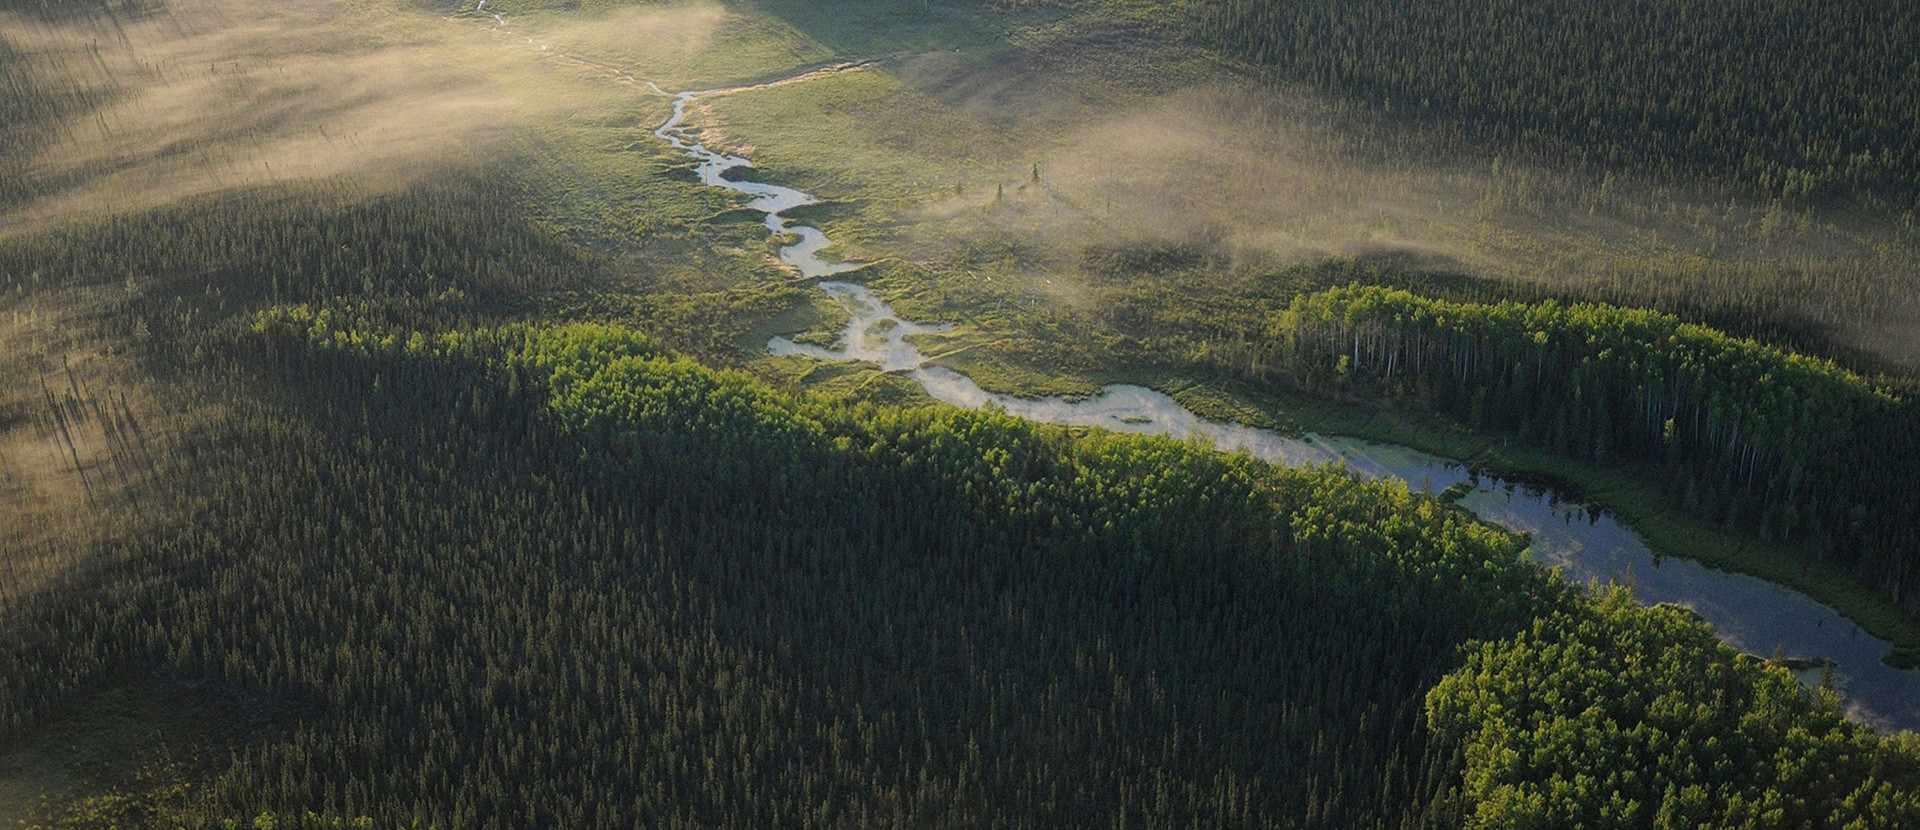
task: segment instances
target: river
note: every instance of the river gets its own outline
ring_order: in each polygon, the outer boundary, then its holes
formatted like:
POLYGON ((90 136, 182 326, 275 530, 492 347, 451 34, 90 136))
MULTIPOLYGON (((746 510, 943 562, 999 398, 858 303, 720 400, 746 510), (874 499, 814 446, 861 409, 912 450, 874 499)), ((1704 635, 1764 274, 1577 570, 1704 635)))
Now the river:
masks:
MULTIPOLYGON (((1881 729, 1920 729, 1920 671, 1894 669, 1878 659, 1892 646, 1813 598, 1754 577, 1710 569, 1689 560, 1656 556, 1632 529, 1596 505, 1563 501, 1550 491, 1475 473, 1459 462, 1392 445, 1314 434, 1292 437, 1267 430, 1201 418, 1165 394, 1135 385, 1113 385, 1086 399, 1024 398, 988 392, 961 373, 934 364, 910 342, 913 335, 946 330, 950 326, 905 320, 861 284, 824 279, 817 286, 847 310, 850 319, 832 349, 775 337, 767 346, 773 354, 865 362, 911 377, 936 399, 969 409, 994 404, 1015 416, 1056 424, 1097 427, 1125 433, 1207 437, 1221 451, 1244 451, 1270 462, 1289 464, 1342 462, 1359 477, 1396 477, 1432 494, 1464 482, 1470 489, 1457 502, 1485 520, 1531 535, 1530 557, 1578 584, 1613 581, 1629 583, 1643 603, 1676 603, 1694 609, 1731 646, 1746 653, 1830 660, 1844 710, 1853 718, 1881 729)), ((783 212, 820 201, 796 189, 728 177, 727 172, 751 167, 750 159, 707 149, 683 128, 688 104, 702 92, 675 94, 673 116, 653 133, 696 160, 700 181, 748 196, 747 208, 764 214, 768 231, 797 239, 779 252, 782 260, 809 278, 828 278, 860 267, 819 256, 829 240, 818 228, 792 223, 783 212)), ((1802 674, 1811 683, 1821 673, 1816 668, 1802 674)))

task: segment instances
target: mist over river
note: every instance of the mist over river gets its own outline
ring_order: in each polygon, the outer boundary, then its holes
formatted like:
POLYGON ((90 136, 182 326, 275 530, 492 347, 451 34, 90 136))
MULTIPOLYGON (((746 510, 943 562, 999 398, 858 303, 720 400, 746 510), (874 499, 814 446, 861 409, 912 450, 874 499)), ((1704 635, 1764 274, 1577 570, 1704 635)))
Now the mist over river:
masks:
MULTIPOLYGON (((1221 451, 1244 451, 1264 460, 1286 464, 1341 463, 1359 477, 1399 477, 1415 489, 1437 494, 1460 484, 1458 503, 1483 519, 1531 535, 1530 556, 1577 584, 1612 581, 1631 584, 1640 602, 1686 605, 1712 625, 1722 640, 1745 653, 1829 660, 1848 715, 1881 729, 1920 729, 1920 670, 1896 670, 1879 659, 1892 647, 1832 609, 1800 593, 1754 577, 1710 569, 1689 560, 1657 556, 1633 530, 1597 506, 1565 501, 1549 491, 1473 472, 1462 463, 1397 446, 1316 434, 1291 437, 1267 430, 1201 418, 1164 393, 1136 386, 1112 385, 1085 399, 1023 398, 989 392, 961 373, 935 365, 908 340, 912 335, 946 330, 950 326, 905 320, 861 284, 824 279, 817 286, 847 310, 850 318, 837 344, 829 348, 774 337, 767 345, 771 353, 867 363, 909 376, 936 399, 970 409, 994 404, 1014 416, 1055 424, 1104 428, 1113 432, 1207 438, 1221 451)), ((768 231, 798 239, 780 251, 780 258, 807 278, 828 278, 861 267, 820 257, 829 240, 819 229, 792 223, 783 212, 820 201, 796 189, 727 177, 729 171, 751 167, 750 159, 706 149, 683 128, 687 105, 703 92, 675 94, 673 116, 653 133, 694 159, 701 182, 748 196, 747 208, 763 213, 768 231)), ((1815 668, 1802 674, 1811 683, 1821 674, 1815 668)), ((854 64, 819 71, 845 71, 854 64)))

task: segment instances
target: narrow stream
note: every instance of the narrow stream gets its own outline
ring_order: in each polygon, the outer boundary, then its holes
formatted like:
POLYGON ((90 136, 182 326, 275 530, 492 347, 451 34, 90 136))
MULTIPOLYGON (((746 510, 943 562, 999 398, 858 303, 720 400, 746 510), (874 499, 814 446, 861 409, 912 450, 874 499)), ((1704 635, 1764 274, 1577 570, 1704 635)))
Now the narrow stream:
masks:
MULTIPOLYGON (((1745 653, 1829 659, 1848 715, 1879 729, 1920 729, 1920 671, 1896 671, 1878 659, 1891 647, 1831 609, 1802 594, 1753 577, 1711 570, 1691 561, 1657 557, 1632 530, 1595 505, 1562 502, 1549 492, 1472 472, 1458 462, 1391 445, 1311 434, 1294 439, 1271 431, 1202 419, 1160 391, 1117 384, 1083 400, 1021 398, 988 392, 961 373, 934 365, 907 339, 951 327, 903 320, 861 284, 828 280, 817 285, 849 311, 850 319, 837 346, 830 349, 775 337, 767 346, 773 354, 865 362, 910 376, 937 400, 972 409, 994 403, 1010 414, 1042 422, 1097 427, 1124 433, 1206 437, 1223 451, 1243 450, 1274 463, 1304 464, 1340 461, 1360 477, 1399 477, 1418 490, 1436 493, 1463 481, 1472 487, 1459 503, 1484 519, 1532 535, 1531 557, 1581 585, 1593 580, 1629 582, 1643 603, 1670 602, 1690 607, 1712 624, 1721 639, 1745 653)), ((647 81, 650 91, 673 99, 672 117, 652 132, 696 161, 700 182, 748 196, 747 208, 763 213, 769 232, 798 240, 780 250, 780 258, 808 278, 830 277, 861 267, 856 263, 833 262, 818 255, 830 241, 818 228, 793 224, 782 213, 820 200, 792 188, 726 178, 727 171, 752 167, 750 159, 707 149, 683 127, 689 103, 703 95, 754 88, 668 93, 647 81)), ((642 83, 619 68, 560 53, 559 57, 611 69, 619 82, 642 83)), ((482 2, 473 8, 504 31, 507 21, 482 2)), ((863 61, 806 73, 792 80, 859 67, 863 61)), ((1811 683, 1819 670, 1801 673, 1811 683)))
MULTIPOLYGON (((1124 433, 1206 437, 1224 451, 1242 450, 1268 461, 1293 465, 1343 461, 1357 476, 1398 478, 1432 494, 1464 481, 1472 488, 1458 503, 1484 519, 1532 535, 1531 557, 1580 585, 1592 580, 1630 582, 1641 601, 1689 606, 1709 622, 1724 641, 1746 653, 1827 659, 1834 663, 1833 678, 1850 716, 1882 729, 1920 729, 1920 671, 1897 671, 1878 659, 1892 647, 1831 609, 1802 594, 1754 577, 1712 570, 1689 560, 1657 557, 1631 529, 1595 505, 1562 502, 1549 492, 1493 477, 1475 475, 1461 463, 1396 446, 1314 434, 1292 438, 1271 431, 1200 418, 1163 393, 1137 386, 1113 385, 1084 400, 1022 398, 988 392, 966 376, 945 367, 928 365, 928 358, 908 341, 913 335, 949 329, 902 319, 861 284, 828 280, 817 284, 851 315, 838 344, 830 349, 775 337, 767 346, 772 354, 867 362, 887 371, 908 374, 937 400, 972 409, 993 403, 1015 416, 1051 423, 1097 427, 1124 433)), ((749 159, 706 149, 683 128, 687 106, 700 92, 675 95, 673 116, 653 132, 696 160, 700 181, 750 197, 745 207, 764 213, 771 233, 796 235, 799 241, 780 250, 780 258, 808 278, 830 277, 860 266, 823 259, 818 253, 829 241, 819 229, 791 223, 782 212, 820 200, 796 189, 726 178, 727 171, 751 167, 749 159)), ((1820 671, 1805 671, 1802 678, 1813 683, 1820 671)))
MULTIPOLYGON (((728 189, 751 197, 745 208, 765 214, 764 224, 775 236, 789 234, 797 236, 799 241, 782 249, 780 258, 800 268, 807 277, 828 276, 856 269, 861 265, 853 263, 831 263, 820 258, 817 253, 830 242, 821 230, 808 226, 791 225, 781 214, 790 209, 820 203, 816 197, 790 188, 747 181, 734 181, 723 177, 727 171, 751 166, 751 161, 743 157, 711 151, 691 139, 681 127, 686 117, 686 107, 697 95, 710 94, 715 91, 683 92, 674 96, 672 116, 653 133, 698 160, 697 173, 702 184, 728 189)), ((648 87, 659 94, 668 94, 649 81, 648 87)))
MULTIPOLYGON (((1732 647, 1751 654, 1830 659, 1834 664, 1833 678, 1848 715, 1881 729, 1920 729, 1920 672, 1893 669, 1879 659, 1892 647, 1832 609, 1803 594, 1752 576, 1712 570, 1690 560, 1657 556, 1632 529, 1596 505, 1563 501, 1539 488, 1474 473, 1463 464, 1399 446, 1310 433, 1295 439, 1269 430, 1202 419, 1165 394, 1138 386, 1114 385, 1087 399, 1023 398, 988 392, 964 375, 944 367, 927 365, 927 358, 906 341, 914 334, 946 329, 902 320, 862 285, 828 281, 819 285, 852 315, 838 345, 830 349, 775 337, 768 345, 771 353, 831 360, 857 360, 909 375, 937 400, 973 409, 993 402, 1012 415, 1050 423, 1097 427, 1125 433, 1207 437, 1222 451, 1242 450, 1270 462, 1298 465, 1342 461, 1351 472, 1366 478, 1393 477, 1407 481, 1414 489, 1436 494, 1463 481, 1472 489, 1457 502, 1485 520, 1531 534, 1530 557, 1577 584, 1614 581, 1631 584, 1642 603, 1676 603, 1694 609, 1732 647)), ((817 260, 789 249, 782 257, 806 273, 817 260)), ((1802 672, 1805 682, 1818 682, 1820 669, 1802 672)))

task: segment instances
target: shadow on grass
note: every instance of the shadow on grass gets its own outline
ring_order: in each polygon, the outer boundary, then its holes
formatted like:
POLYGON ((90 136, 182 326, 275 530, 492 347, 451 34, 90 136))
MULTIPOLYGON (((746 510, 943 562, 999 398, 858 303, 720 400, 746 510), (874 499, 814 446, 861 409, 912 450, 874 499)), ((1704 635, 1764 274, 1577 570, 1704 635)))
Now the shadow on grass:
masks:
POLYGON ((67 23, 103 17, 119 22, 138 20, 162 11, 165 4, 160 0, 0 0, 0 13, 13 14, 46 23, 67 23))

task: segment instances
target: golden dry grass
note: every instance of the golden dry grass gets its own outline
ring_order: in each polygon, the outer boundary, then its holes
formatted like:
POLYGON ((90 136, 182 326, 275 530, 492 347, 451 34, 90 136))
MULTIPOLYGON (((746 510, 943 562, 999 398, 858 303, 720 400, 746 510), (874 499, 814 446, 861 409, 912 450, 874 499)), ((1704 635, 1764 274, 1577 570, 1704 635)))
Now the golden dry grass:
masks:
POLYGON ((603 20, 525 32, 517 20, 505 31, 473 16, 451 17, 378 3, 253 3, 240 0, 173 0, 143 19, 113 21, 101 18, 54 24, 0 16, 0 33, 38 77, 108 93, 108 104, 47 127, 54 136, 29 163, 38 196, 0 216, 0 238, 110 215, 129 215, 187 200, 243 190, 319 183, 354 197, 395 191, 450 165, 466 164, 495 151, 508 132, 559 118, 590 118, 621 101, 649 97, 643 86, 583 82, 604 70, 557 57, 569 48, 633 63, 637 72, 657 69, 713 44, 725 15, 714 5, 626 11, 603 20))
POLYGON ((130 214, 197 197, 257 187, 331 179, 380 188, 402 187, 443 155, 457 155, 474 138, 504 123, 503 106, 481 77, 439 61, 419 43, 385 42, 362 29, 371 16, 335 5, 260 4, 215 0, 184 0, 144 19, 113 25, 99 19, 57 26, 0 19, 0 28, 38 73, 63 72, 63 81, 110 90, 110 103, 54 127, 60 138, 41 149, 31 166, 43 195, 0 219, 0 232, 11 234, 111 214, 130 214))

